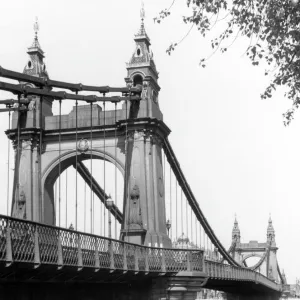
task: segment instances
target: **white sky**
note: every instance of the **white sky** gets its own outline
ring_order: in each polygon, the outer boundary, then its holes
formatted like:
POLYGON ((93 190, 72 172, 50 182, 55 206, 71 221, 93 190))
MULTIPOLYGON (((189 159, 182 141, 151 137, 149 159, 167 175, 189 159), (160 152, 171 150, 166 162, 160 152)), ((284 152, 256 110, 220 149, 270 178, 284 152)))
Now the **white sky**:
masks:
MULTIPOLYGON (((284 127, 282 116, 291 103, 283 97, 283 91, 278 91, 273 99, 261 101, 260 96, 268 82, 262 67, 253 67, 244 54, 248 41, 237 41, 226 54, 216 54, 208 63, 205 69, 199 67, 199 60, 210 53, 210 39, 202 39, 195 28, 170 57, 165 52, 170 43, 180 40, 190 27, 183 25, 181 16, 185 14, 185 1, 178 0, 174 5, 171 16, 160 25, 154 24, 153 19, 163 9, 170 5, 171 0, 145 0, 146 17, 145 26, 151 40, 154 57, 160 75, 159 82, 161 89, 159 99, 165 122, 171 129, 170 141, 186 177, 201 207, 215 232, 226 247, 230 245, 234 214, 238 217, 243 243, 252 240, 265 241, 269 214, 271 213, 276 233, 279 266, 285 270, 289 283, 295 282, 300 264, 296 251, 300 247, 299 232, 300 225, 299 210, 300 190, 299 186, 300 158, 300 142, 298 138, 300 123, 299 113, 289 127, 284 127)), ((0 66, 17 71, 22 71, 27 61, 27 47, 31 45, 34 36, 33 29, 34 20, 38 15, 40 26, 39 41, 46 54, 46 63, 51 79, 97 85, 123 86, 126 75, 126 64, 134 49, 133 37, 139 27, 140 0, 122 1, 70 0, 18 1, 12 0, 1 3, 0 34, 0 66)), ((0 137, 2 143, 0 169, 0 186, 4 195, 6 190, 7 142, 4 132, 0 137)), ((3 114, 0 120, 2 131, 8 129, 7 116, 3 114)), ((2 199, 1 212, 5 213, 6 198, 2 199)), ((3 100, 8 94, 1 92, 0 96, 3 100)))

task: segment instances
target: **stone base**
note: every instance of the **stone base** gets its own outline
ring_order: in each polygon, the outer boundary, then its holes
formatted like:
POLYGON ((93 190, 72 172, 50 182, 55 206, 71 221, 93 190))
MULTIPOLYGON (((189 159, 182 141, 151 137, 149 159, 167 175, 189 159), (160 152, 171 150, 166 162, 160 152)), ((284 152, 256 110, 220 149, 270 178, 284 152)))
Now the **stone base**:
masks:
POLYGON ((162 248, 172 248, 172 244, 170 238, 165 234, 159 234, 155 232, 151 232, 144 229, 122 229, 121 232, 120 239, 123 241, 140 245, 162 248))
POLYGON ((140 245, 144 245, 145 240, 146 230, 144 229, 124 229, 126 230, 121 230, 121 240, 127 242, 136 244, 140 245))
POLYGON ((162 248, 160 247, 167 248, 172 248, 172 243, 170 238, 165 234, 159 234, 155 232, 148 231, 146 234, 144 244, 146 246, 157 247, 162 248))

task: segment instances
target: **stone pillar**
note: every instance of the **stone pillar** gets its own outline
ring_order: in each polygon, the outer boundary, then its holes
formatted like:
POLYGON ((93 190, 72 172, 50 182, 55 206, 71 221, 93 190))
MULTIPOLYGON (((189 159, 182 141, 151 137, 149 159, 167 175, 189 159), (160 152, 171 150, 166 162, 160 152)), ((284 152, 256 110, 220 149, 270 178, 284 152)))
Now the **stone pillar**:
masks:
POLYGON ((127 172, 125 178, 124 205, 124 220, 122 232, 122 236, 123 240, 135 243, 140 244, 162 247, 171 247, 171 241, 167 235, 166 225, 164 189, 162 158, 162 138, 149 130, 134 130, 129 133, 128 142, 126 164, 127 172))
POLYGON ((20 143, 20 149, 18 155, 17 144, 15 141, 15 169, 13 190, 12 209, 12 216, 18 218, 22 219, 26 219, 34 221, 40 221, 40 217, 39 184, 39 177, 38 166, 39 164, 37 150, 37 145, 36 140, 33 139, 23 140, 20 143))

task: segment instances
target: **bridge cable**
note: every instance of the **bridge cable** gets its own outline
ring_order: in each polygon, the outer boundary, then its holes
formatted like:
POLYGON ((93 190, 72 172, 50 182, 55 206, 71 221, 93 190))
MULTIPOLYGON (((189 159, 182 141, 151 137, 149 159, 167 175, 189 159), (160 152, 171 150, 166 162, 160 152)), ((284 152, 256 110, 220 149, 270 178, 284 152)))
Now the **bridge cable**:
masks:
POLYGON ((188 226, 188 202, 186 198, 186 227, 187 227, 186 232, 187 238, 189 233, 188 226))
POLYGON ((16 202, 19 197, 19 192, 20 194, 19 188, 20 182, 19 178, 20 170, 19 171, 20 165, 20 125, 21 127, 20 122, 21 113, 20 110, 20 94, 18 94, 18 116, 17 133, 17 172, 16 170, 17 176, 17 183, 16 190, 18 194, 15 193, 14 197, 15 201, 16 202))
MULTIPOLYGON (((8 165, 7 170, 7 216, 9 216, 9 199, 10 181, 10 148, 10 139, 8 139, 8 148, 7 165, 8 165)), ((7 105, 9 108, 9 116, 8 121, 9 125, 8 127, 10 132, 11 126, 11 105, 7 105)))
MULTIPOLYGON (((78 153, 77 149, 78 139, 78 102, 76 99, 75 106, 75 115, 76 129, 75 138, 76 142, 75 147, 76 155, 75 159, 76 173, 75 183, 76 187, 75 200, 75 229, 77 232, 78 228, 78 153)), ((76 96, 78 93, 78 91, 76 91, 76 96)))
POLYGON ((106 149, 106 128, 105 130, 106 122, 106 109, 105 102, 103 102, 104 116, 104 130, 103 134, 104 138, 103 144, 104 160, 104 179, 103 177, 104 185, 104 190, 103 188, 104 194, 104 198, 103 196, 104 202, 104 235, 105 237, 106 219, 106 206, 107 208, 106 202, 107 198, 106 200, 106 161, 105 163, 106 155, 105 153, 106 149))
POLYGON ((92 205, 93 213, 93 232, 94 234, 95 226, 95 198, 94 200, 95 195, 94 191, 91 190, 92 196, 92 203, 93 207, 92 205))
POLYGON ((167 211, 166 196, 166 176, 165 172, 166 174, 165 169, 165 155, 163 152, 163 176, 164 192, 164 196, 165 200, 164 198, 165 202, 164 200, 165 204, 164 202, 165 206, 165 217, 166 219, 165 220, 167 224, 167 211))
POLYGON ((196 249, 198 246, 198 231, 197 229, 198 225, 197 227, 198 223, 196 217, 195 220, 195 224, 196 238, 196 249))
MULTIPOLYGON (((117 124, 116 126, 117 120, 116 116, 117 114, 117 102, 115 102, 115 107, 114 111, 115 115, 115 147, 114 151, 115 149, 115 203, 117 208, 117 199, 118 201, 117 192, 117 124)), ((115 218, 115 239, 117 239, 117 218, 115 218)))
POLYGON ((103 217, 102 219, 103 212, 103 208, 104 204, 101 200, 100 205, 100 235, 103 235, 103 225, 102 227, 103 223, 103 217))
POLYGON ((173 229, 172 224, 172 174, 171 172, 172 170, 170 165, 170 180, 169 178, 170 182, 170 221, 171 225, 170 232, 171 243, 172 241, 172 232, 173 231, 172 227, 173 229))
MULTIPOLYGON (((183 214, 183 198, 182 195, 183 197, 183 192, 181 188, 181 214, 183 214)), ((181 233, 182 235, 184 231, 183 226, 183 215, 181 218, 181 233)), ((183 242, 182 244, 182 249, 183 247, 183 242)))
POLYGON ((199 222, 199 244, 200 250, 202 245, 201 231, 201 225, 199 222))
POLYGON ((86 202, 86 188, 87 184, 85 180, 84 193, 84 232, 86 232, 86 205, 87 207, 86 202))
MULTIPOLYGON (((100 221, 99 219, 100 223, 100 235, 106 236, 105 235, 105 229, 104 222, 102 216, 103 216, 103 212, 105 209, 105 195, 104 190, 101 189, 101 191, 103 194, 102 198, 103 200, 104 201, 100 201, 100 221), (103 230, 104 227, 104 232, 103 230)), ((101 114, 99 114, 99 125, 101 125, 101 114)), ((101 171, 99 172, 100 176, 99 176, 101 179, 101 171)), ((101 147, 100 145, 99 147, 101 147)))
POLYGON ((68 228, 68 221, 67 223, 68 219, 68 213, 67 215, 68 210, 68 205, 67 207, 68 200, 67 202, 68 196, 68 169, 67 168, 65 172, 66 186, 65 188, 67 190, 65 191, 66 193, 66 213, 65 211, 66 219, 66 228, 68 228))
MULTIPOLYGON (((129 191, 128 189, 129 195, 127 193, 129 201, 128 212, 128 222, 130 222, 130 218, 131 204, 131 191, 132 185, 131 187, 132 180, 131 182, 132 176, 132 170, 131 166, 132 165, 128 166, 128 183, 129 191)), ((129 101, 130 106, 129 111, 129 119, 131 119, 130 112, 131 107, 133 107, 133 105, 131 101, 129 101)), ((132 141, 132 145, 131 154, 133 150, 134 140, 134 136, 133 137, 132 141)), ((129 100, 131 99, 131 87, 130 89, 129 100)), ((130 223, 129 224, 128 230, 128 234, 129 236, 130 223)), ((129 144, 130 139, 128 139, 127 143, 129 144)), ((127 157, 128 155, 128 148, 127 150, 127 157)), ((128 162, 128 157, 127 160, 128 162)), ((134 135, 134 132, 133 134, 134 135)), ((152 152, 152 149, 151 150, 152 152)))
MULTIPOLYGON (((127 204, 128 198, 128 186, 129 182, 127 182, 128 178, 128 164, 127 160, 128 142, 128 118, 128 101, 126 101, 125 104, 126 116, 125 135, 125 176, 125 181, 124 188, 125 196, 124 198, 126 202, 126 206, 127 212, 125 209, 125 214, 127 214, 127 219, 125 215, 125 220, 127 220, 127 224, 124 223, 124 227, 126 227, 126 226, 128 227, 123 229, 125 229, 125 236, 124 240, 126 241, 126 237, 128 236, 129 226, 129 208, 127 204)), ((129 96, 131 93, 129 88, 129 90, 129 96)))
POLYGON ((90 213, 91 222, 90 224, 91 228, 90 229, 92 234, 93 232, 93 219, 92 202, 92 192, 93 188, 92 175, 92 160, 93 136, 92 119, 93 102, 90 102, 90 138, 91 142, 90 159, 90 166, 91 170, 90 177, 90 213))
POLYGON ((55 210, 57 210, 57 181, 55 181, 54 186, 54 202, 55 210))
POLYGON ((203 231, 203 239, 204 253, 206 253, 206 233, 204 229, 203 231))
POLYGON ((191 216, 191 243, 192 245, 193 233, 193 220, 192 222, 193 218, 192 219, 193 215, 193 212, 191 208, 190 207, 191 212, 190 210, 191 216))
POLYGON ((61 225, 61 103, 62 103, 60 98, 59 103, 59 228, 61 225))
MULTIPOLYGON (((39 158, 38 175, 39 185, 38 183, 39 191, 39 196, 41 205, 43 205, 42 196, 42 134, 43 136, 42 129, 43 126, 42 121, 43 123, 42 114, 43 96, 41 96, 40 99, 40 103, 39 124, 40 129, 39 138, 39 158)), ((41 207, 39 208, 40 214, 40 220, 42 223, 42 216, 43 208, 41 207)), ((33 205, 31 205, 32 213, 32 219, 33 217, 33 205)))
POLYGON ((177 179, 176 182, 175 188, 176 194, 176 219, 175 217, 176 223, 176 237, 175 237, 177 240, 178 236, 178 206, 177 191, 177 179))

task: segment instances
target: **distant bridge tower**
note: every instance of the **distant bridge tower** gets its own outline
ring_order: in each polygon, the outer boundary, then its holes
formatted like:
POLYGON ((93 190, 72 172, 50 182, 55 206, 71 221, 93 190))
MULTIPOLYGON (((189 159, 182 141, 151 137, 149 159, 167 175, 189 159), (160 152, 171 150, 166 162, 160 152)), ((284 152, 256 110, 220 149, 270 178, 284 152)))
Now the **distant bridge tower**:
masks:
POLYGON ((228 251, 232 253, 232 257, 238 262, 241 264, 242 262, 242 256, 240 251, 234 251, 234 250, 239 248, 240 247, 241 239, 241 235, 237 219, 235 216, 234 227, 233 225, 232 236, 232 245, 230 250, 228 251))
MULTIPOLYGON (((67 115, 53 116, 52 108, 53 98, 25 96, 21 99, 31 104, 22 104, 29 110, 20 115, 16 112, 13 116, 12 129, 6 133, 15 145, 15 169, 12 208, 12 215, 16 217, 53 225, 57 223, 58 217, 55 213, 54 184, 60 174, 70 166, 77 166, 85 160, 92 159, 100 159, 114 164, 120 170, 124 177, 124 193, 122 223, 120 236, 122 240, 140 244, 156 246, 171 247, 171 241, 167 234, 165 210, 165 200, 162 155, 163 142, 170 132, 169 128, 165 124, 159 107, 158 96, 160 88, 157 82, 158 74, 150 47, 150 40, 144 28, 144 13, 142 9, 141 16, 141 26, 134 39, 136 44, 134 52, 127 66, 127 75, 125 81, 129 87, 141 87, 141 101, 134 100, 123 104, 121 109, 107 111, 105 116, 104 107, 95 104, 79 105, 75 114, 76 107, 67 115), (20 146, 17 150, 18 130, 18 121, 20 130, 20 146), (82 149, 82 139, 86 148, 82 149)), ((23 73, 39 77, 49 78, 43 61, 44 55, 39 43, 36 29, 36 34, 33 44, 28 51, 30 57, 23 73)))
POLYGON ((282 282, 282 277, 279 270, 276 253, 278 249, 276 245, 275 238, 275 231, 270 216, 267 231, 267 242, 263 243, 259 243, 258 241, 251 241, 248 243, 241 243, 240 237, 241 239, 240 231, 237 220, 235 219, 234 225, 232 233, 232 244, 229 251, 234 259, 238 262, 244 266, 254 270, 260 271, 269 278, 277 282, 279 281, 279 275, 282 282), (252 257, 258 257, 259 261, 253 266, 248 266, 246 260, 252 257))

